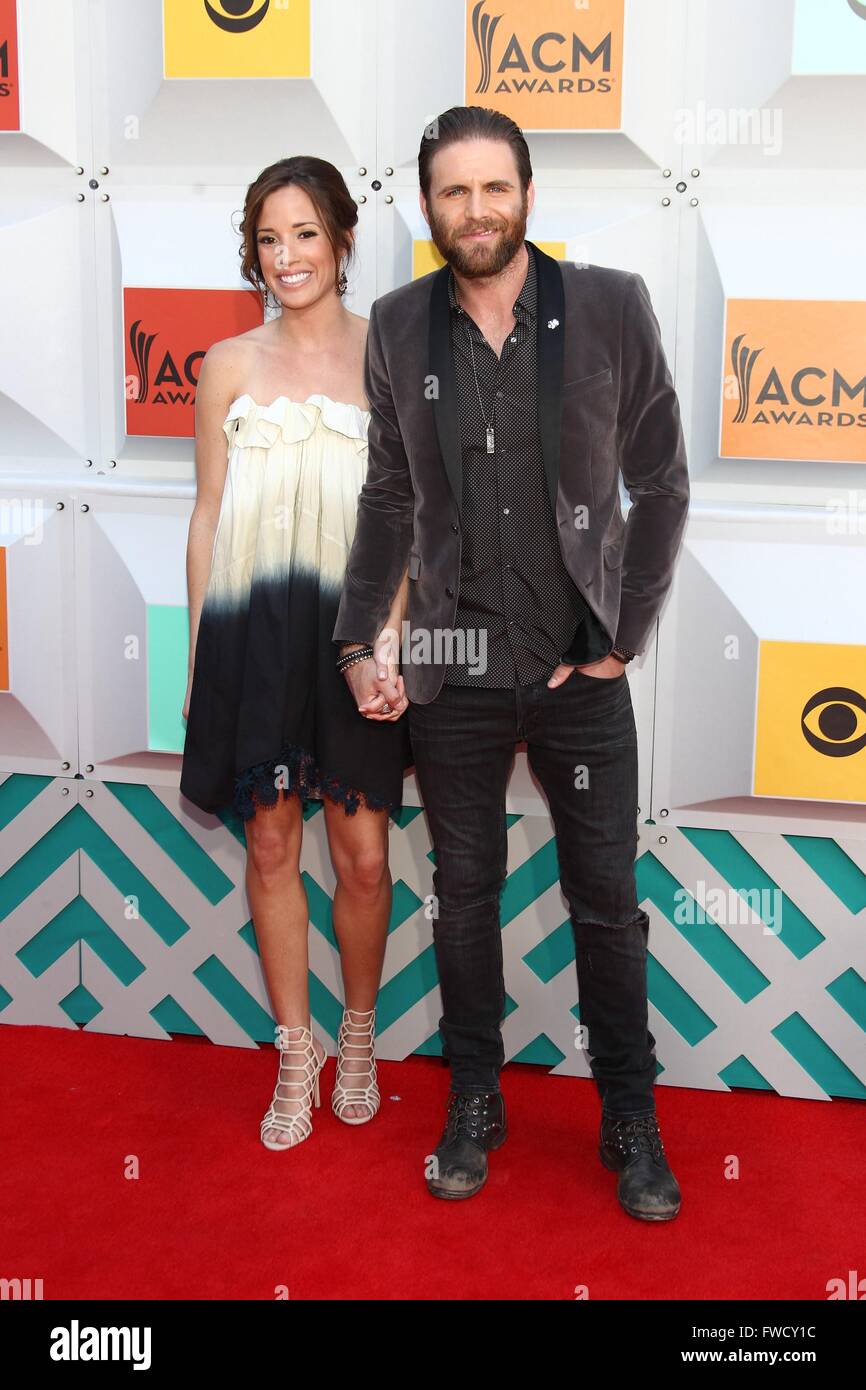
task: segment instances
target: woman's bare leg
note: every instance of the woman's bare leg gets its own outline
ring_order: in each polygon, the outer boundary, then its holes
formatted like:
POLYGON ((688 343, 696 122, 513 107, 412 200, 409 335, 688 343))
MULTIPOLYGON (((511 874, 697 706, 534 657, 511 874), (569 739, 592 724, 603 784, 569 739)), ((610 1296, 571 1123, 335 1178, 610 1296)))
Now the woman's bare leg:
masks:
MULTIPOLYGON (((281 792, 277 806, 257 809, 255 815, 244 823, 247 843, 246 887, 261 961, 276 1022, 291 1028, 310 1027, 308 976, 308 903, 300 872, 300 859, 303 821, 301 801, 296 794, 286 796, 281 792)), ((276 1102, 276 1113, 290 1115, 299 1111, 304 1088, 284 1085, 282 1091, 287 1098, 276 1102)), ((270 1126, 263 1136, 278 1143, 289 1143, 288 1134, 270 1126)), ((319 1043, 315 1051, 321 1057, 325 1050, 319 1043)))
MULTIPOLYGON (((340 951, 346 1008, 366 1012, 375 1006, 381 978, 392 897, 392 885, 388 865, 388 837, 389 817, 387 811, 371 811, 362 804, 354 814, 348 815, 341 804, 325 800, 325 810, 329 847, 337 878, 333 907, 333 921, 340 951)), ((345 1072, 365 1072, 368 1066, 364 1058, 348 1055, 343 1063, 345 1072)), ((362 1105, 348 1105, 343 1112, 348 1118, 362 1117, 370 1112, 362 1105)), ((365 1036, 359 1026, 359 1042, 365 1036)))

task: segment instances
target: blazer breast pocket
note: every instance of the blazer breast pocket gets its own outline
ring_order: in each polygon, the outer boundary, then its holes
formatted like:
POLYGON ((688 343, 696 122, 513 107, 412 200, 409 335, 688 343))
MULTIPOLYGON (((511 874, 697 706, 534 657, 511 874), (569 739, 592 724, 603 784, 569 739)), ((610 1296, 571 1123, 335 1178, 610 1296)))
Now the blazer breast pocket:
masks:
POLYGON ((408 575, 409 579, 417 579, 419 576, 421 561, 420 553, 411 550, 408 557, 408 575))
POLYGON ((571 381, 562 382, 562 396, 581 395, 585 392, 594 388, 612 384, 612 369, 608 367, 600 371, 571 381))

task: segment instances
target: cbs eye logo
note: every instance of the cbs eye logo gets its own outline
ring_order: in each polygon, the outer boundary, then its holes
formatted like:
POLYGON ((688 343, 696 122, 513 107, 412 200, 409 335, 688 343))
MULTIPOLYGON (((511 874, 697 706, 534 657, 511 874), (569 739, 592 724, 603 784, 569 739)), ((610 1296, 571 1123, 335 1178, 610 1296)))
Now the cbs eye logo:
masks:
POLYGON ((829 687, 815 693, 805 704, 801 717, 801 727, 803 734, 810 746, 820 753, 833 757, 847 757, 859 752, 866 746, 866 718, 861 719, 860 715, 866 715, 866 701, 862 695, 847 687, 829 687), (806 720, 818 707, 822 707, 815 719, 816 727, 810 727, 806 720), (863 726, 857 737, 852 737, 861 721, 863 726))
POLYGON ((229 33, 236 34, 250 31, 262 22, 269 8, 270 0, 264 0, 255 8, 256 0, 219 0, 218 5, 205 0, 205 9, 209 18, 221 29, 229 33))

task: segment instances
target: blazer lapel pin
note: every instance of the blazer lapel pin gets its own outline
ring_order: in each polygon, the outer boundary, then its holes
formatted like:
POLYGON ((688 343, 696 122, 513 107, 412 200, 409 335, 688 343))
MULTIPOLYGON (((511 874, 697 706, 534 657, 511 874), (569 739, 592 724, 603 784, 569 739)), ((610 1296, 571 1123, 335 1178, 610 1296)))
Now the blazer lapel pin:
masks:
POLYGON ((549 329, 556 329, 559 325, 559 319, 553 318, 548 321, 547 325, 549 329))

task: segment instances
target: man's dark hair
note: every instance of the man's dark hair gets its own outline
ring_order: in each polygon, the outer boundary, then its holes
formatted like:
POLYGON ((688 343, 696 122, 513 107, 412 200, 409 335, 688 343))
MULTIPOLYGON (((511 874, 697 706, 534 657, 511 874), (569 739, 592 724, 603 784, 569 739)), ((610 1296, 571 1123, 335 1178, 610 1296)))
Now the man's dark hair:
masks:
POLYGON ((436 153, 447 146, 467 139, 488 139, 502 141, 512 146, 522 190, 525 194, 532 172, 529 149, 522 131, 511 118, 494 109, 476 106, 455 106, 440 115, 426 127, 420 145, 418 159, 419 181, 425 199, 429 198, 432 160, 436 153))

